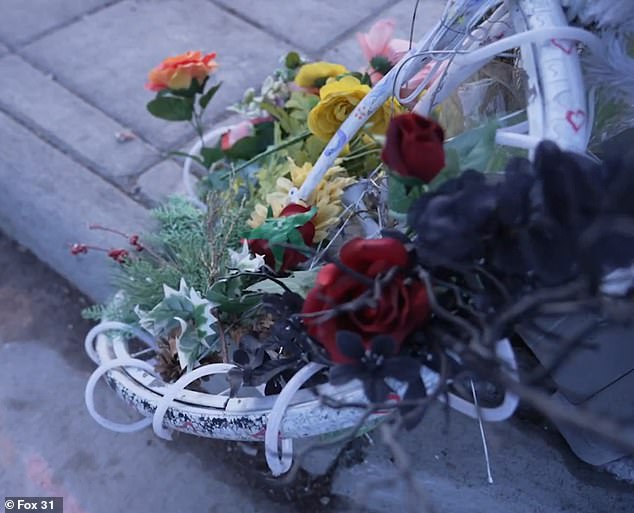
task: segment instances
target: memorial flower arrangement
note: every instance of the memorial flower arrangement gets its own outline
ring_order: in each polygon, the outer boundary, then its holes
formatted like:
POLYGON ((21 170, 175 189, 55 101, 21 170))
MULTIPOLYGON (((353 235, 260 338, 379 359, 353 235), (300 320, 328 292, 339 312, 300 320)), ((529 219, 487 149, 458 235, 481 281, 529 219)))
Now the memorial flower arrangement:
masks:
MULTIPOLYGON (((369 63, 367 71, 352 71, 337 63, 305 61, 298 53, 289 53, 258 91, 250 89, 232 110, 243 115, 243 121, 227 129, 214 145, 202 144, 199 154, 190 156, 199 166, 198 200, 204 208, 178 197, 154 210, 159 229, 150 235, 124 234, 126 245, 107 252, 119 265, 117 284, 121 291, 109 305, 89 309, 88 316, 136 323, 160 341, 157 369, 168 383, 206 362, 230 362, 237 366, 230 374, 233 395, 243 386, 264 386, 267 394, 278 393, 291 376, 310 361, 327 365, 316 379, 337 385, 360 379, 368 400, 377 405, 399 395, 408 421, 414 424, 424 411, 411 405, 417 400, 450 391, 469 398, 468 379, 513 387, 495 350, 496 341, 512 335, 514 326, 575 302, 606 313, 606 301, 631 309, 632 285, 611 295, 604 278, 634 262, 633 210, 628 191, 634 190, 634 155, 625 148, 608 149, 601 162, 563 151, 550 141, 541 142, 534 157, 500 155, 494 147, 495 123, 485 123, 448 140, 439 120, 419 116, 392 99, 383 104, 341 154, 306 201, 291 201, 293 191, 301 187, 331 137, 382 75, 393 66, 403 49, 391 40, 391 25, 383 22, 359 38, 369 63), (423 364, 441 375, 441 386, 428 391, 421 376, 423 364), (378 228, 370 237, 362 230, 369 221, 378 228), (348 197, 355 188, 363 193, 348 197)), ((222 84, 215 80, 221 69, 214 53, 190 52, 166 60, 150 72, 147 88, 157 94, 147 105, 150 114, 168 121, 190 123, 203 139, 204 115, 222 84)), ((85 254, 91 247, 76 243, 73 253, 85 254)))

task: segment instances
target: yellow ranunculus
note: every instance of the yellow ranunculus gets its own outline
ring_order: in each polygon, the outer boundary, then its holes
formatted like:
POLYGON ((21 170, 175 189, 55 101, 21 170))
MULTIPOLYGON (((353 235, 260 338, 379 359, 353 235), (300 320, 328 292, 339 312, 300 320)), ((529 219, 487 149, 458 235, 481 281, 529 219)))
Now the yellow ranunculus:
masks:
MULTIPOLYGON (((345 169, 339 166, 334 166, 329 169, 317 188, 307 199, 307 206, 317 206, 317 213, 312 220, 316 230, 314 240, 317 243, 326 238, 330 229, 340 221, 339 217, 343 209, 341 198, 344 188, 355 182, 355 178, 347 177, 345 169)), ((306 179, 312 168, 312 164, 306 163, 302 166, 297 166, 289 157, 288 162, 290 178, 284 177, 278 178, 275 191, 266 195, 266 205, 257 204, 248 223, 253 229, 262 224, 267 217, 268 206, 270 206, 274 217, 280 216, 279 214, 288 203, 289 193, 292 188, 299 188, 306 179)))
POLYGON ((337 64, 321 61, 317 62, 306 64, 301 67, 296 75, 295 82, 298 86, 309 88, 320 87, 328 79, 345 73, 348 71, 345 66, 337 64))
POLYGON ((341 80, 329 82, 320 89, 320 101, 310 112, 308 118, 308 128, 314 135, 323 140, 327 141, 334 135, 341 124, 370 90, 369 86, 361 83, 358 79, 352 76, 345 76, 341 80))
MULTIPOLYGON (((316 136, 323 140, 328 141, 336 132, 339 127, 359 103, 370 91, 370 86, 361 83, 357 78, 349 75, 337 80, 331 80, 320 89, 320 101, 310 112, 308 118, 308 128, 316 136)), ((371 132, 382 134, 386 132, 391 116, 400 112, 401 108, 397 102, 391 99, 382 106, 369 120, 371 132)))

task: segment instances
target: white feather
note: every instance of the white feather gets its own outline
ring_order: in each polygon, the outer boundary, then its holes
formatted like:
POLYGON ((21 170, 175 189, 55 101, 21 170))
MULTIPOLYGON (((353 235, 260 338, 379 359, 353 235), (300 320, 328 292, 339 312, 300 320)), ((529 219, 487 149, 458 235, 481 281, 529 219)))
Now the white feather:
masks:
POLYGON ((627 47, 628 43, 626 38, 613 32, 599 34, 605 44, 605 55, 586 54, 583 59, 583 66, 586 80, 588 87, 600 87, 611 98, 624 101, 629 105, 634 105, 634 59, 628 55, 627 47))
POLYGON ((562 4, 566 9, 566 13, 569 20, 575 24, 579 24, 587 27, 594 26, 599 29, 607 29, 616 30, 622 33, 630 33, 634 32, 634 0, 562 0, 562 4))

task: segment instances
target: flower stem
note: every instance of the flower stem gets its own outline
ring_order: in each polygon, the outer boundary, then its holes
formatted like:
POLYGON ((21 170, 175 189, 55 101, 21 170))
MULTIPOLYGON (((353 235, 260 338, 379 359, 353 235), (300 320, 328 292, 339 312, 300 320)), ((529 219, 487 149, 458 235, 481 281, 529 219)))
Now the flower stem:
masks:
POLYGON ((285 141, 257 155, 234 169, 234 172, 237 172, 247 167, 261 159, 276 152, 294 144, 303 140, 304 140, 310 136, 312 132, 306 131, 306 132, 285 141))
POLYGON ((87 227, 91 230, 99 230, 113 233, 118 235, 124 238, 129 238, 129 235, 119 230, 96 224, 92 224, 87 227))
POLYGON ((345 162, 348 161, 353 160, 375 153, 380 153, 382 149, 378 148, 374 148, 376 149, 372 149, 356 153, 351 153, 350 155, 343 157, 340 158, 340 160, 345 162))

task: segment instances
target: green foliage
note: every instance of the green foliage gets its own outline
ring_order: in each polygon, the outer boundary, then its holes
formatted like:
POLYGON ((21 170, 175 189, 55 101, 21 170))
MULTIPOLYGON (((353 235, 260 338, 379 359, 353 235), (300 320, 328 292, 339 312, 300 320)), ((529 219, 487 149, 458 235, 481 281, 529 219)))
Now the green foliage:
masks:
POLYGON ((212 278, 208 263, 212 260, 211 249, 207 241, 206 222, 206 214, 184 199, 174 198, 152 212, 159 223, 159 231, 144 238, 146 249, 135 258, 128 260, 121 268, 121 272, 116 279, 116 285, 124 292, 125 300, 129 307, 137 305, 143 309, 151 309, 163 299, 163 284, 173 288, 177 287, 182 276, 196 290, 206 290, 212 278))
POLYGON ((215 95, 223 83, 221 82, 209 88, 210 89, 199 98, 199 104, 202 109, 206 108, 211 100, 215 95))
POLYGON ((453 148, 449 148, 445 147, 445 166, 429 185, 430 189, 435 189, 447 180, 457 177, 461 172, 461 165, 458 151, 453 148))
POLYGON ((294 51, 290 51, 286 56, 284 60, 286 67, 290 69, 295 69, 300 67, 303 63, 302 59, 298 53, 294 51))
POLYGON ((241 314, 259 304, 261 298, 259 294, 245 292, 244 283, 246 277, 240 276, 231 276, 216 281, 208 291, 206 297, 211 301, 217 304, 223 313, 232 314, 241 314))
POLYGON ((295 91, 287 101, 283 108, 266 102, 262 103, 261 107, 271 114, 275 118, 286 135, 291 137, 302 133, 306 131, 307 118, 310 111, 320 101, 317 96, 308 94, 303 92, 295 91))
POLYGON ((275 281, 271 280, 262 280, 250 286, 245 290, 264 294, 281 294, 286 290, 278 282, 282 283, 293 292, 305 297, 308 293, 315 285, 316 276, 321 268, 317 267, 311 270, 297 271, 293 272, 290 276, 284 278, 280 278, 275 281))
POLYGON ((385 56, 377 55, 370 60, 370 64, 375 70, 383 75, 387 74, 391 70, 393 65, 385 56))
POLYGON ((267 218, 263 224, 252 230, 245 236, 250 239, 263 239, 271 241, 276 237, 282 235, 286 236, 287 234, 304 225, 314 217, 316 213, 316 207, 312 207, 308 212, 291 215, 283 217, 271 218, 267 218))
POLYGON ((305 140, 304 144, 297 144, 299 145, 289 147, 287 152, 288 154, 298 166, 302 166, 307 162, 313 164, 318 158, 325 148, 327 143, 313 135, 309 135, 305 140))
POLYGON ((254 134, 239 140, 230 148, 223 153, 227 158, 235 160, 249 160, 265 151, 268 146, 272 144, 274 139, 273 130, 274 123, 270 122, 266 122, 255 125, 254 130, 254 134))
POLYGON ((125 322, 133 322, 137 318, 131 310, 123 305, 120 296, 103 305, 93 305, 82 310, 81 315, 85 319, 97 322, 105 320, 111 320, 125 322))
POLYGON ((203 356, 216 349, 218 341, 214 326, 217 320, 213 313, 215 304, 204 298, 193 288, 189 287, 184 279, 180 279, 178 290, 170 287, 163 287, 164 297, 151 311, 137 310, 140 325, 155 337, 161 339, 174 338, 181 366, 191 369, 203 356))
POLYGON ((202 159, 201 164, 206 168, 204 169, 209 169, 214 163, 224 158, 224 152, 218 147, 211 147, 213 148, 206 147, 202 147, 200 152, 202 159))
POLYGON ((144 256, 136 259, 130 259, 121 267, 121 271, 115 278, 115 286, 124 292, 124 300, 130 313, 136 305, 143 309, 151 309, 162 299, 163 295, 162 285, 165 284, 171 287, 177 287, 180 277, 179 271, 177 267, 169 265, 161 265, 153 259, 144 256))
POLYGON ((289 171, 289 165, 288 160, 279 155, 275 155, 267 161, 263 163, 257 174, 258 185, 258 189, 255 193, 253 203, 259 202, 266 203, 266 196, 277 189, 276 184, 278 179, 286 175, 289 171))
POLYGON ((134 324, 138 321, 137 315, 133 312, 134 305, 129 302, 122 291, 118 291, 108 302, 102 305, 93 305, 82 310, 81 314, 83 318, 97 322, 102 321, 117 321, 130 324, 134 324))
POLYGON ((105 305, 98 304, 96 305, 92 305, 83 309, 81 313, 82 318, 93 321, 100 321, 105 318, 104 314, 106 309, 105 305))
POLYGON ((289 244, 302 247, 306 246, 302 237, 297 229, 311 220, 315 215, 317 211, 316 207, 312 207, 308 212, 282 217, 275 218, 271 217, 267 218, 263 224, 244 235, 249 239, 263 239, 268 241, 275 260, 276 268, 280 268, 283 260, 285 249, 282 245, 289 244))
POLYGON ((164 96, 157 95, 155 99, 151 101, 147 104, 147 110, 154 116, 167 121, 188 121, 192 119, 194 113, 193 100, 186 97, 164 96))
POLYGON ((152 212, 160 225, 157 232, 143 237, 145 250, 136 254, 120 267, 114 283, 123 292, 116 305, 97 306, 86 310, 85 315, 94 320, 105 318, 116 320, 136 321, 136 316, 132 313, 135 306, 147 311, 151 310, 164 299, 163 285, 177 289, 182 278, 194 290, 206 294, 212 283, 226 273, 227 248, 239 246, 240 240, 239 228, 245 225, 248 212, 236 201, 231 188, 227 191, 212 193, 209 197, 209 207, 206 214, 182 198, 175 197, 152 212))
POLYGON ((412 203, 426 190, 426 186, 422 181, 415 179, 409 179, 398 176, 392 173, 388 173, 388 206, 391 211, 398 213, 406 213, 409 209, 412 203))
POLYGON ((445 166, 430 184, 430 188, 434 189, 446 181, 457 176, 464 170, 471 169, 486 172, 499 170, 498 166, 503 156, 496 151, 495 139, 496 131, 499 125, 495 119, 483 125, 467 131, 447 141, 444 146, 445 150, 445 166))
POLYGON ((461 169, 473 169, 483 171, 488 170, 490 160, 493 154, 493 150, 495 145, 495 135, 499 124, 494 120, 480 127, 472 129, 454 138, 446 143, 446 148, 457 150, 461 169))

